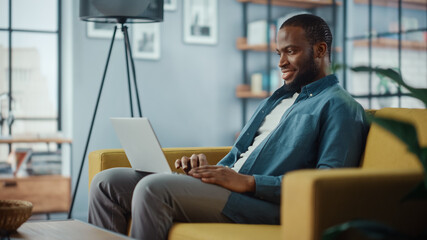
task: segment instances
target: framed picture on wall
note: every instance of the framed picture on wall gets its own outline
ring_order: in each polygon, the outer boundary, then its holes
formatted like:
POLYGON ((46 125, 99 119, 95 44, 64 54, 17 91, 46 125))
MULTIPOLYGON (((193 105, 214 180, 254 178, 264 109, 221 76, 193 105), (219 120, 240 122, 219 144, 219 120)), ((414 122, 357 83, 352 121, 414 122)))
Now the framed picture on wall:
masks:
POLYGON ((147 24, 132 24, 133 31, 132 50, 132 54, 135 59, 149 59, 153 60, 160 59, 160 23, 151 23, 147 24))
POLYGON ((164 0, 164 10, 167 11, 175 11, 177 8, 177 0, 164 0))
MULTIPOLYGON (((114 26, 114 24, 108 23, 88 22, 87 23, 87 33, 88 37, 93 38, 102 38, 111 39, 113 34, 114 26)), ((116 33, 116 39, 122 39, 123 35, 119 29, 118 29, 116 33)))
POLYGON ((216 44, 218 40, 218 0, 184 0, 183 18, 184 42, 188 43, 197 44, 216 44))

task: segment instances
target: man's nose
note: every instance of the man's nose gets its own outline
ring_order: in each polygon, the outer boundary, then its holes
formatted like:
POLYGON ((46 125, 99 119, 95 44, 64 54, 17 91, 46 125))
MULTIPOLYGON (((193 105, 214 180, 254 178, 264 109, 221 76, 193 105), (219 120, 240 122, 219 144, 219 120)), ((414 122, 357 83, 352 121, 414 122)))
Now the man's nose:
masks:
POLYGON ((283 67, 288 64, 288 60, 285 56, 281 56, 279 60, 278 66, 281 67, 283 67))

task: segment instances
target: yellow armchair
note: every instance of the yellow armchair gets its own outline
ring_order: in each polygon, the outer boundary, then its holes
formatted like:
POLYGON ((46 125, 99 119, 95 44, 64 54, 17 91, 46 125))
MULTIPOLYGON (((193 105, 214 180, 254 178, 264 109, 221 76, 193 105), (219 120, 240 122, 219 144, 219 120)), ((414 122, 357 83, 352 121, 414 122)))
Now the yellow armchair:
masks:
MULTIPOLYGON (((360 168, 324 170, 302 170, 290 172, 284 176, 282 184, 281 225, 224 224, 220 223, 175 223, 169 233, 169 240, 234 239, 271 239, 302 240, 318 240, 326 228, 354 219, 368 219, 383 222, 403 232, 410 233, 421 233, 427 225, 427 201, 413 201, 402 203, 401 199, 423 179, 424 173, 421 165, 412 153, 408 153, 404 145, 391 134, 374 124, 369 133, 364 156, 360 168)), ((118 149, 93 151, 89 156, 89 183, 97 172, 114 167, 131 167, 122 149, 118 149)), ((415 124, 419 134, 419 140, 422 146, 427 146, 427 109, 383 109, 376 112, 379 115, 409 121, 415 124)), ((227 154, 231 147, 221 147, 219 148, 179 148, 163 149, 171 167, 175 159, 185 155, 189 156, 194 153, 206 153, 210 164, 214 164, 227 154)))

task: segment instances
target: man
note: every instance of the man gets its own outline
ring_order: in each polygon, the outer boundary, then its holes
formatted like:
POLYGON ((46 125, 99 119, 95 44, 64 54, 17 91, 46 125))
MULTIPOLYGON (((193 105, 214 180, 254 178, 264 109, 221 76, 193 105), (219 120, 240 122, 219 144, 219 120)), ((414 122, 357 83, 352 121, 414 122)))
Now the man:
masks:
POLYGON ((322 19, 313 15, 303 14, 288 19, 280 28, 277 40, 277 52, 280 57, 279 64, 285 84, 270 97, 262 102, 243 130, 229 154, 214 166, 208 164, 205 156, 200 154, 176 160, 175 166, 184 170, 188 175, 168 174, 153 174, 137 172, 131 169, 120 168, 103 171, 94 178, 90 195, 89 222, 122 233, 126 233, 128 216, 132 215, 131 237, 143 239, 165 239, 173 221, 188 222, 222 222, 279 224, 279 206, 281 194, 281 182, 283 175, 292 170, 311 168, 357 167, 363 149, 367 132, 363 108, 353 100, 351 96, 339 86, 336 77, 328 74, 332 41, 330 29, 322 19))

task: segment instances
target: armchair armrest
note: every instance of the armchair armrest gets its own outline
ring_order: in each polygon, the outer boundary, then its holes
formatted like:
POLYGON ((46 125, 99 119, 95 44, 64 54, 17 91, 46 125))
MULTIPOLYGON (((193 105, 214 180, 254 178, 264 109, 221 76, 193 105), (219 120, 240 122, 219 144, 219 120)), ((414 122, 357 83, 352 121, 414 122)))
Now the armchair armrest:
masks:
MULTIPOLYGON (((104 149, 95 151, 89 153, 89 189, 92 180, 95 175, 99 172, 110 168, 121 167, 131 167, 129 162, 123 149, 104 149)), ((194 147, 192 148, 163 148, 163 151, 171 169, 175 169, 174 164, 175 160, 184 156, 190 156, 195 153, 204 153, 207 157, 208 163, 213 165, 220 161, 231 149, 231 147, 194 147)))
POLYGON ((291 172, 284 176, 282 188, 281 222, 285 229, 283 233, 283 239, 298 239, 307 240, 320 239, 324 230, 332 226, 356 219, 374 220, 387 224, 400 231, 407 233, 421 233, 427 225, 427 201, 415 201, 401 202, 401 199, 423 180, 423 174, 421 170, 393 170, 363 169, 357 168, 355 169, 313 170, 303 170, 291 172))

